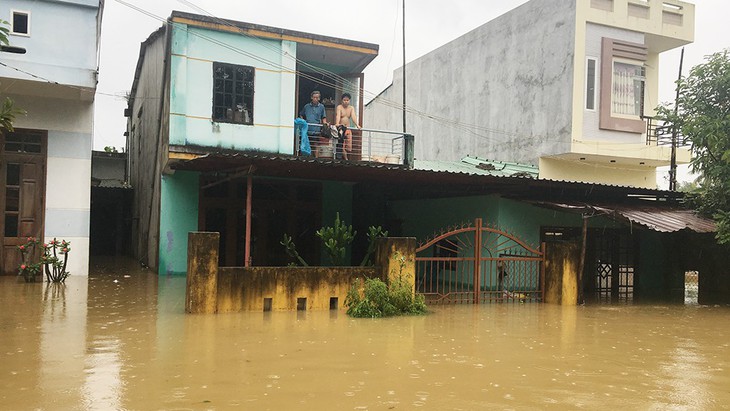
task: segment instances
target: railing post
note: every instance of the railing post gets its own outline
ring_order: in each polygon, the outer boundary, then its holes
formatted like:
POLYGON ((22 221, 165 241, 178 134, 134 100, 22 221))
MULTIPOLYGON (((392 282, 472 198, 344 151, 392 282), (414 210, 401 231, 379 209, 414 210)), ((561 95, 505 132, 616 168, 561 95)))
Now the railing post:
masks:
POLYGON ((481 269, 482 225, 482 218, 475 218, 475 225, 474 258, 474 304, 479 304, 480 300, 480 285, 481 269))
POLYGON ((410 134, 404 134, 404 157, 403 164, 411 170, 414 166, 414 136, 410 134))

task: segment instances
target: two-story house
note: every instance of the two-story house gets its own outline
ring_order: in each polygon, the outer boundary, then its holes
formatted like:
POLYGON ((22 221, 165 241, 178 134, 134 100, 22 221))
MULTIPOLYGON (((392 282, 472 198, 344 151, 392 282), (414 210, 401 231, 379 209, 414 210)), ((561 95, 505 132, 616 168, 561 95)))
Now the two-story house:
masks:
POLYGON ((12 46, 25 50, 25 54, 0 52, 0 81, 3 97, 7 96, 14 100, 16 106, 26 111, 27 115, 16 117, 14 132, 0 135, 0 209, 2 213, 0 220, 0 268, 3 274, 17 274, 20 257, 17 246, 26 242, 27 237, 32 236, 46 239, 61 238, 72 242, 67 269, 73 275, 88 275, 91 167, 94 97, 97 84, 100 30, 104 2, 97 0, 50 0, 46 1, 8 0, 0 4, 0 20, 9 22, 9 40, 12 46))
MULTIPOLYGON (((316 263, 320 252, 314 233, 325 221, 332 221, 337 213, 349 221, 352 198, 352 184, 328 181, 314 181, 322 169, 313 164, 343 162, 318 149, 319 138, 312 139, 313 156, 299 157, 301 144, 294 127, 295 118, 314 90, 319 91, 330 123, 335 121, 335 107, 343 93, 349 93, 357 113, 363 113, 363 68, 377 56, 378 45, 175 11, 164 25, 142 44, 126 114, 131 185, 136 187, 133 214, 132 240, 139 260, 163 273, 181 273, 186 271, 187 237, 189 231, 217 231, 221 233, 221 263, 225 265, 247 264, 266 265, 286 264, 287 258, 280 243, 283 233, 293 233, 301 254, 316 263), (253 157, 296 159, 306 170, 278 172, 276 179, 237 159, 253 157), (181 170, 180 164, 196 160, 181 170)), ((398 167, 406 160, 403 134, 362 131, 354 134, 350 162, 377 161, 398 167)))
MULTIPOLYGON (((407 86, 406 103, 415 112, 407 114, 407 131, 418 136, 414 156, 419 160, 457 160, 467 155, 539 165, 540 178, 649 187, 656 187, 656 167, 670 165, 670 146, 658 141, 651 131, 647 136, 648 120, 659 101, 659 53, 693 42, 694 33, 694 5, 676 0, 532 0, 406 65, 407 86)), ((394 71, 394 83, 366 106, 367 127, 396 129, 402 126, 402 113, 397 107, 402 101, 402 71, 394 71)), ((677 163, 687 163, 691 156, 686 148, 677 151, 677 163)))

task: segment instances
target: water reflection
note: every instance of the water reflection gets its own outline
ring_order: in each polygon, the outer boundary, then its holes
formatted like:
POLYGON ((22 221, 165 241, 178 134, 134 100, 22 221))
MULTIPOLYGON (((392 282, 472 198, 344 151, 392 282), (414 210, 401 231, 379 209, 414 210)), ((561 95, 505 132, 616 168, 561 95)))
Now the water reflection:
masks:
POLYGON ((436 307, 429 316, 355 321, 340 312, 259 312, 211 316, 183 314, 185 279, 180 277, 158 277, 138 268, 124 266, 115 271, 99 271, 89 279, 70 277, 65 286, 17 283, 12 279, 0 278, 0 398, 4 409, 221 409, 236 407, 248 409, 378 409, 427 408, 434 409, 521 408, 544 409, 587 408, 672 409, 715 409, 730 403, 730 364, 728 331, 716 325, 726 322, 730 309, 722 307, 665 307, 661 306, 577 307, 525 304, 436 307))

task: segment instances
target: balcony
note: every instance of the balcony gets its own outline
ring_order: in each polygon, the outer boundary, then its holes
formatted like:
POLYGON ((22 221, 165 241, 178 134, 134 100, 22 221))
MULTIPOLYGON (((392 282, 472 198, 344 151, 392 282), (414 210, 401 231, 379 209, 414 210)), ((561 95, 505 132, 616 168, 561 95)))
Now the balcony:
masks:
MULTIPOLYGON (((673 138, 673 129, 672 125, 653 117, 644 116, 643 118, 646 122, 647 126, 646 133, 646 145, 653 146, 671 146, 673 138)), ((691 146, 691 142, 678 130, 676 143, 677 147, 689 148, 691 146)))
POLYGON ((319 124, 308 124, 310 132, 308 137, 311 149, 311 154, 302 153, 299 132, 296 133, 296 156, 305 157, 312 157, 325 160, 337 160, 353 162, 359 162, 378 163, 404 166, 409 168, 413 167, 414 139, 412 135, 400 132, 370 129, 350 129, 352 133, 351 144, 345 138, 339 136, 334 129, 330 134, 319 132, 323 126, 319 124), (312 136, 312 130, 315 130, 316 134, 312 136))

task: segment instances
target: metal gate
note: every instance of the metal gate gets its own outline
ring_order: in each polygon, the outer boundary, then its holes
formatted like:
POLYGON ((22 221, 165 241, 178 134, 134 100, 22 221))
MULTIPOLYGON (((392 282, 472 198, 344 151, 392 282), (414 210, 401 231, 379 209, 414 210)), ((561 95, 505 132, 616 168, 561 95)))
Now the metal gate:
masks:
POLYGON ((543 300, 544 280, 544 243, 537 249, 529 247, 525 242, 513 235, 489 226, 483 226, 481 218, 477 218, 473 224, 466 224, 453 228, 421 244, 416 251, 416 290, 425 296, 428 303, 437 304, 466 303, 479 303, 509 301, 514 302, 538 302, 543 300))

